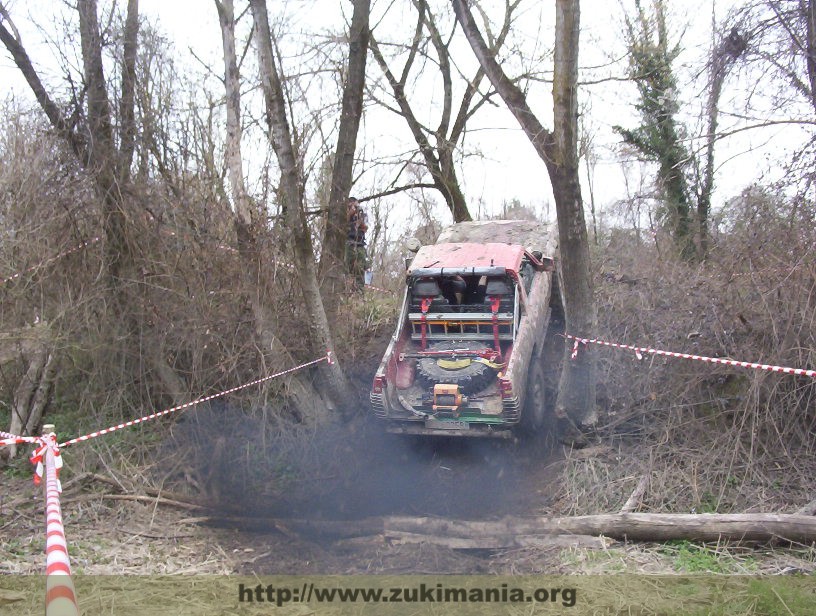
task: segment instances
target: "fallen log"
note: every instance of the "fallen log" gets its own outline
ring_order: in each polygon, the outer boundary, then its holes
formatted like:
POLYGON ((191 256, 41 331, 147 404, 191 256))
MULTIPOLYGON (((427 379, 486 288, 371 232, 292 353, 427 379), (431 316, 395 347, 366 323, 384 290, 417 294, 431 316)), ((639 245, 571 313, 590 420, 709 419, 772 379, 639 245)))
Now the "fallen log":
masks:
POLYGON ((466 537, 440 536, 401 532, 396 534, 386 531, 382 538, 388 543, 396 545, 407 544, 431 544, 456 549, 503 549, 533 547, 538 548, 578 548, 603 549, 609 547, 615 541, 601 536, 569 535, 499 535, 466 537))
POLYGON ((327 538, 345 538, 364 537, 382 534, 384 529, 383 518, 366 518, 355 520, 319 520, 295 518, 276 518, 227 515, 214 515, 193 518, 189 519, 197 523, 235 528, 246 531, 259 532, 279 532, 287 536, 296 535, 315 536, 327 538))
POLYGON ((782 540, 808 544, 816 542, 816 517, 796 514, 675 514, 653 513, 617 513, 572 517, 506 517, 499 520, 481 521, 440 518, 398 516, 376 517, 345 521, 331 520, 289 519, 230 516, 208 516, 196 520, 215 524, 235 526, 246 530, 291 533, 337 539, 382 535, 393 543, 405 538, 406 542, 426 541, 455 543, 454 539, 467 540, 458 543, 463 546, 469 543, 475 546, 481 539, 484 548, 491 543, 508 542, 508 538, 521 537, 516 544, 526 541, 530 546, 535 541, 552 544, 551 536, 582 537, 606 537, 619 540, 640 541, 658 541, 679 540, 702 541, 732 540, 757 541, 782 540))
POLYGON ((475 536, 516 534, 523 535, 601 535, 621 540, 646 541, 688 540, 697 541, 736 540, 761 541, 780 539, 808 544, 816 541, 816 517, 793 514, 673 514, 651 513, 619 513, 555 518, 540 517, 530 518, 507 517, 497 521, 467 521, 436 518, 392 517, 384 519, 384 531, 389 534, 408 533, 466 538, 475 536))

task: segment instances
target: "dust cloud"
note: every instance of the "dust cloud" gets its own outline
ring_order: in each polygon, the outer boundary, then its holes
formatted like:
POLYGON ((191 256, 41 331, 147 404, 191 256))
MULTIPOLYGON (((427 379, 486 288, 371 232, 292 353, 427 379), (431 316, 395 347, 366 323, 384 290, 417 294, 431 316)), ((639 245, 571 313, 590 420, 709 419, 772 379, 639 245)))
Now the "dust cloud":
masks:
POLYGON ((550 484, 558 459, 542 439, 518 442, 479 439, 410 437, 386 434, 378 421, 363 416, 315 430, 289 429, 274 433, 260 420, 223 404, 198 410, 173 426, 172 447, 186 451, 193 470, 186 474, 216 509, 245 516, 346 520, 385 515, 440 516, 474 519, 488 519, 546 508, 554 496, 550 484))

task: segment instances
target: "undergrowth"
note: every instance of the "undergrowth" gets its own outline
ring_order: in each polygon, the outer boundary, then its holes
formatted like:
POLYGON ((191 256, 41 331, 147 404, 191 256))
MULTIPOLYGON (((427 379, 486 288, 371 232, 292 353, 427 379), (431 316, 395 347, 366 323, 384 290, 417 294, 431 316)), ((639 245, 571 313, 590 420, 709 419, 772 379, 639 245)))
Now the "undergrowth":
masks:
MULTIPOLYGON (((639 505, 639 511, 715 513, 742 512, 793 512, 812 499, 816 488, 816 383, 812 378, 645 354, 640 358, 631 352, 600 346, 596 352, 599 364, 600 454, 595 456, 567 455, 560 498, 565 513, 580 514, 618 511, 643 476, 648 478, 648 488, 639 505)), ((599 316, 599 339, 684 353, 809 369, 816 368, 816 235, 807 209, 786 208, 759 191, 746 192, 721 227, 707 262, 693 265, 673 258, 660 236, 648 239, 623 231, 610 232, 596 252, 599 316)))

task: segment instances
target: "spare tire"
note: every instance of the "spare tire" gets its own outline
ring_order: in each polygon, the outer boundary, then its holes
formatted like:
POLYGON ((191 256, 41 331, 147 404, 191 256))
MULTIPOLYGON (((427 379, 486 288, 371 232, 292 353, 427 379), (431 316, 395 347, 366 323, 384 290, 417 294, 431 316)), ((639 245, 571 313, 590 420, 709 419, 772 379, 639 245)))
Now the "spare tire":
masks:
MULTIPOLYGON (((417 371, 421 380, 430 385, 439 383, 459 385, 462 394, 469 394, 477 392, 485 388, 495 378, 496 370, 474 358, 464 366, 452 368, 440 366, 440 360, 448 360, 452 358, 442 357, 422 357, 417 362, 417 371)), ((429 345, 428 350, 436 351, 460 349, 473 350, 481 350, 485 348, 485 344, 477 341, 441 341, 429 345)))

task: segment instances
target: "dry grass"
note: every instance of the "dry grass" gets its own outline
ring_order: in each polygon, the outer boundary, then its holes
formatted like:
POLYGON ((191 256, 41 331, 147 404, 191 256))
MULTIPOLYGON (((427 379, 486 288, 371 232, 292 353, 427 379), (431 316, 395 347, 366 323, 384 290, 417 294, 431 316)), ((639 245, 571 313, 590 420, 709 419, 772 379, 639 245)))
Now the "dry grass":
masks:
MULTIPOLYGON (((640 507, 641 511, 708 512, 795 511, 816 495, 816 383, 813 379, 672 358, 645 356, 640 360, 631 352, 605 348, 599 351, 603 419, 599 430, 602 441, 609 449, 599 457, 568 456, 560 500, 565 512, 580 514, 619 510, 643 475, 650 481, 640 507)), ((810 222, 765 201, 765 196, 748 193, 732 212, 733 219, 719 236, 708 263, 692 266, 661 255, 654 245, 644 244, 620 231, 609 239, 601 252, 598 290, 601 319, 599 339, 702 355, 813 369, 816 363, 816 232, 810 222)))
MULTIPOLYGON (((112 575, 210 574, 225 574, 234 571, 235 558, 221 549, 213 531, 184 521, 190 512, 174 510, 148 503, 111 501, 103 497, 74 499, 73 490, 66 490, 61 502, 72 569, 75 574, 112 575)), ((28 479, 6 481, 10 493, 15 494, 15 500, 25 499, 10 508, 5 502, 0 524, 4 539, 0 548, 0 574, 42 575, 45 559, 45 532, 42 493, 28 479)))

